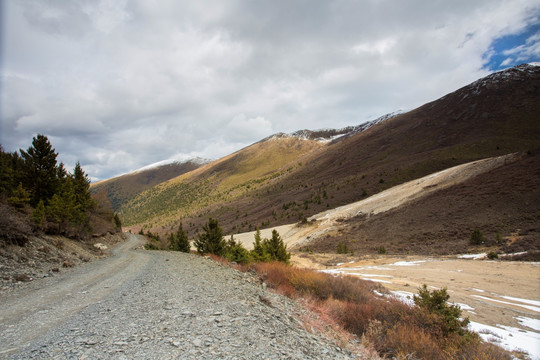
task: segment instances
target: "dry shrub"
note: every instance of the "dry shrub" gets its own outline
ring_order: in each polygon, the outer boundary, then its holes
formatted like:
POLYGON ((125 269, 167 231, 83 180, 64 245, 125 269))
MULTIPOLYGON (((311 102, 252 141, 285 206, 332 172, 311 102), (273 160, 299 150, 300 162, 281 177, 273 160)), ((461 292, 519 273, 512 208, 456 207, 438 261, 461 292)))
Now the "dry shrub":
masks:
POLYGON ((430 334, 423 330, 405 323, 398 324, 387 332, 386 341, 386 346, 389 351, 388 355, 394 356, 398 359, 409 359, 413 358, 426 359, 441 359, 448 358, 441 350, 435 338, 430 334))
POLYGON ((279 262, 273 262, 271 263, 257 263, 253 266, 256 271, 262 279, 262 280, 266 282, 268 286, 276 290, 286 296, 292 298, 296 298, 298 295, 294 288, 289 281, 290 274, 294 268, 283 263, 279 262))
POLYGON ((409 306, 394 298, 377 296, 372 291, 386 292, 379 284, 350 277, 337 277, 314 271, 295 268, 279 262, 254 264, 253 267, 259 275, 270 287, 291 298, 304 297, 310 308, 318 313, 328 323, 337 324, 344 329, 360 337, 366 347, 374 347, 381 355, 403 359, 473 359, 478 360, 497 359, 510 359, 508 353, 495 346, 483 343, 478 336, 467 331, 448 332, 446 320, 438 314, 416 306, 409 306))

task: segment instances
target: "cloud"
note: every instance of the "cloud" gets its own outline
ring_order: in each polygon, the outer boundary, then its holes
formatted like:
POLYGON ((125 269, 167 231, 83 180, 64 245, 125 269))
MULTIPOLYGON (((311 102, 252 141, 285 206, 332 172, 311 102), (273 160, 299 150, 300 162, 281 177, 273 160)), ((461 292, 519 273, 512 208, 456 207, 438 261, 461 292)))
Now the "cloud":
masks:
MULTIPOLYGON (((36 133, 46 133, 66 164, 71 167, 77 159, 94 179, 114 176, 166 159, 193 156, 218 158, 277 132, 354 125, 398 109, 409 109, 435 99, 487 74, 486 62, 493 50, 493 41, 506 35, 520 33, 536 22, 540 8, 535 0, 421 1, 339 1, 305 0, 270 2, 264 0, 244 1, 180 1, 119 0, 48 2, 34 0, 4 1, 4 33, 1 75, 1 143, 8 151, 28 147, 36 133)), ((530 36, 528 40, 507 50, 505 57, 510 62, 523 56, 538 56, 538 37, 530 36)))

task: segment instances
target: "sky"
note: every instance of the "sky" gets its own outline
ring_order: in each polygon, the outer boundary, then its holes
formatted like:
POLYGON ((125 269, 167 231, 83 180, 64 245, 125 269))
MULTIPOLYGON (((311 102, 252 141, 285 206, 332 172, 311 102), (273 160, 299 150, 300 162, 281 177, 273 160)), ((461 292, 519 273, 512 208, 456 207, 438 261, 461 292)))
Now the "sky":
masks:
POLYGON ((302 129, 338 128, 360 124, 396 110, 409 110, 436 99, 492 72, 523 63, 540 61, 540 1, 536 0, 360 0, 159 0, 1 0, 0 69, 0 143, 5 151, 27 150, 36 134, 46 134, 68 170, 78 161, 93 181, 109 178, 167 159, 185 160, 196 157, 217 159, 278 132, 291 132, 302 129))

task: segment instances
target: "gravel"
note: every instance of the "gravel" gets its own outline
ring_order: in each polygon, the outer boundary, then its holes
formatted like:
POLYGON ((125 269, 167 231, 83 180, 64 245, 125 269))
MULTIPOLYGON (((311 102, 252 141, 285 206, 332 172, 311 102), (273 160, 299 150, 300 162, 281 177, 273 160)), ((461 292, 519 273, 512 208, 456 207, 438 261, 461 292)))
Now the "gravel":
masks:
POLYGON ((211 260, 190 254, 132 249, 141 239, 131 234, 128 241, 116 250, 116 255, 98 262, 83 265, 68 274, 39 280, 41 288, 23 289, 18 293, 0 296, 0 303, 4 304, 0 310, 0 358, 21 359, 161 359, 169 358, 190 359, 347 359, 358 358, 347 349, 343 349, 321 335, 308 332, 299 319, 307 312, 293 301, 266 290, 252 274, 245 274, 211 260))

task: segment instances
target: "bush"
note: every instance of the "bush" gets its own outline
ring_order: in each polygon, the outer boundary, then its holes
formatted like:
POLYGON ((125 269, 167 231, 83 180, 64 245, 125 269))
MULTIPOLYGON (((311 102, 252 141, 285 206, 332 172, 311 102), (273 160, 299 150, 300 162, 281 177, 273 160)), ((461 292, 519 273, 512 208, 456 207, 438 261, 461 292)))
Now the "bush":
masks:
POLYGON ((340 241, 337 245, 337 249, 336 250, 337 254, 345 254, 349 253, 349 250, 346 244, 341 242, 340 241))
POLYGON ((378 250, 378 254, 386 254, 387 252, 386 248, 384 246, 380 246, 378 250))
POLYGON ((426 286, 419 289, 419 293, 415 298, 416 306, 410 306, 388 296, 388 292, 378 284, 351 277, 336 277, 326 274, 303 269, 299 269, 276 262, 271 263, 260 263, 253 266, 261 278, 271 287, 291 298, 301 297, 310 303, 316 302, 314 309, 328 315, 344 329, 359 336, 366 346, 375 348, 383 358, 412 359, 473 359, 477 360, 498 359, 510 360, 510 356, 505 351, 490 344, 483 343, 479 336, 466 330, 468 319, 460 320, 461 311, 458 307, 447 303, 449 297, 445 289, 429 291, 426 286), (374 295, 376 290, 386 296, 374 295))
POLYGON ((429 313, 434 315, 439 318, 443 333, 447 335, 454 333, 464 336, 467 331, 466 328, 469 323, 469 318, 460 319, 461 313, 461 308, 457 305, 449 305, 447 302, 450 296, 447 293, 447 289, 445 288, 430 292, 425 284, 418 291, 418 295, 415 295, 413 299, 416 305, 429 313))
POLYGON ((480 245, 484 243, 485 241, 484 235, 482 233, 478 228, 475 228, 472 233, 470 239, 470 244, 473 245, 480 245))
POLYGON ((487 254, 487 258, 490 260, 493 260, 498 259, 498 254, 494 251, 492 251, 487 254))

